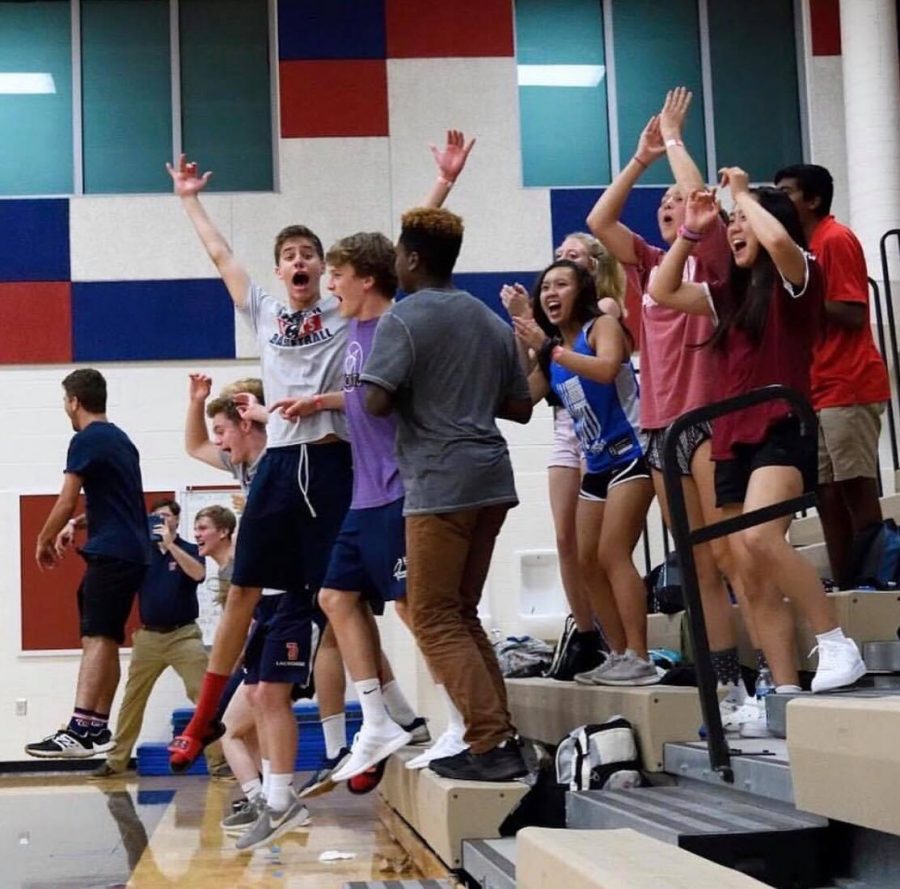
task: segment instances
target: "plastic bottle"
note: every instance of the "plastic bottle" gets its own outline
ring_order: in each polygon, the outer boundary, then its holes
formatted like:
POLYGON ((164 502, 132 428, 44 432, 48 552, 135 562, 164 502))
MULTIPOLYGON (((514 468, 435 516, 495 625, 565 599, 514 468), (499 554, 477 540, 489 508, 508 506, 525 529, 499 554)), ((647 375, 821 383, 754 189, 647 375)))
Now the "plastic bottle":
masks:
POLYGON ((767 695, 775 691, 775 683, 769 668, 765 666, 758 674, 755 687, 755 696, 758 701, 762 702, 767 695))

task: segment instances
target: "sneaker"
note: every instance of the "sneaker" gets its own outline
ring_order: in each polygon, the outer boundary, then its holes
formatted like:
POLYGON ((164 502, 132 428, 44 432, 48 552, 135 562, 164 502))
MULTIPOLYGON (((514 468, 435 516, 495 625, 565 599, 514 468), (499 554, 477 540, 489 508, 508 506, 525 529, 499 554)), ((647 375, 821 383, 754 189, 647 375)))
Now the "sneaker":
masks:
POLYGON ((351 755, 349 748, 341 748, 336 757, 330 759, 326 757, 321 761, 318 769, 314 771, 308 780, 300 789, 298 793, 298 798, 306 798, 323 794, 332 790, 336 783, 333 776, 336 771, 342 767, 351 755))
POLYGON ((726 733, 739 731, 740 723, 735 717, 748 701, 748 697, 743 686, 734 686, 729 689, 728 694, 719 702, 720 717, 723 729, 726 733))
POLYGON ((225 833, 229 835, 242 834, 256 823, 265 805, 264 797, 260 794, 254 801, 245 798, 241 801, 242 805, 220 821, 220 826, 225 833))
POLYGON ((432 739, 425 719, 421 717, 417 717, 410 723, 401 727, 411 735, 411 739, 408 743, 412 745, 420 745, 429 744, 432 739))
POLYGON ((593 684, 617 686, 644 686, 659 683, 660 676, 656 667, 651 661, 642 659, 632 652, 626 652, 598 674, 593 684))
POLYGON ((735 714, 736 720, 739 724, 739 737, 750 739, 755 738, 766 738, 773 737, 767 726, 767 715, 765 698, 748 697, 747 701, 735 714))
POLYGON ((356 795, 364 795, 369 793, 375 789, 380 783, 384 775, 387 760, 382 760, 380 763, 360 774, 348 780, 346 786, 349 793, 356 795))
POLYGON ((332 779, 335 783, 346 781, 366 771, 386 759, 394 752, 410 743, 412 735, 392 721, 386 721, 376 728, 368 726, 364 723, 353 742, 350 755, 339 768, 334 770, 332 779))
POLYGON ((60 759, 79 759, 92 757, 95 753, 90 735, 78 735, 67 728, 63 728, 39 742, 30 743, 25 746, 25 751, 28 755, 39 758, 60 759))
POLYGON ((87 776, 91 779, 101 779, 118 777, 124 774, 124 770, 116 770, 110 765, 109 761, 105 761, 98 766, 87 776))
POLYGON ((405 767, 411 770, 426 768, 434 759, 445 758, 466 751, 468 746, 457 732, 447 729, 437 740, 434 745, 416 757, 406 762, 405 767))
POLYGON ((91 733, 90 737, 92 742, 95 753, 108 753, 114 751, 117 745, 116 741, 112 737, 111 731, 107 728, 91 733))
POLYGON ((811 684, 811 692, 816 693, 852 685, 865 675, 866 667, 855 642, 847 637, 837 641, 831 640, 821 641, 812 651, 818 650, 818 666, 811 684))
POLYGON ((600 684, 600 677, 616 663, 624 655, 619 655, 611 653, 603 659, 599 665, 588 671, 575 674, 574 681, 579 684, 586 685, 595 685, 600 684))
POLYGON ((428 767, 441 777, 456 780, 487 781, 509 781, 526 776, 528 772, 517 739, 511 738, 494 748, 482 754, 474 754, 468 751, 447 758, 433 760, 428 767))
POLYGON ((310 824, 311 820, 308 809, 300 801, 298 797, 294 796, 287 809, 282 812, 276 812, 264 803, 255 822, 238 837, 235 846, 238 851, 249 851, 269 845, 281 836, 292 831, 310 824))

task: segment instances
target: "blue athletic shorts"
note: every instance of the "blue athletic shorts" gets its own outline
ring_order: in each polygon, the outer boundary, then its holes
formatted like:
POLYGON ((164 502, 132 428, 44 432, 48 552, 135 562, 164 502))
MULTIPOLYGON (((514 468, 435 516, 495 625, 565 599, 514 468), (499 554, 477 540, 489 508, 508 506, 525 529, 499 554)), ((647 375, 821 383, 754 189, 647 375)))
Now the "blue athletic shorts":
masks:
POLYGON ((376 615, 383 612, 385 602, 404 598, 406 593, 406 550, 403 511, 404 500, 401 498, 384 506, 348 511, 333 548, 322 588, 358 592, 367 599, 376 615))
POLYGON ((352 483, 352 464, 349 444, 342 442, 293 446, 268 450, 260 463, 249 492, 238 534, 232 583, 239 586, 304 592, 311 598, 320 588, 332 547, 350 503, 352 483))
POLYGON ((296 685, 303 689, 311 684, 314 661, 325 619, 320 611, 312 605, 306 593, 286 593, 266 598, 274 601, 266 602, 266 614, 260 615, 246 644, 244 660, 245 684, 252 685, 262 682, 274 682, 296 685))

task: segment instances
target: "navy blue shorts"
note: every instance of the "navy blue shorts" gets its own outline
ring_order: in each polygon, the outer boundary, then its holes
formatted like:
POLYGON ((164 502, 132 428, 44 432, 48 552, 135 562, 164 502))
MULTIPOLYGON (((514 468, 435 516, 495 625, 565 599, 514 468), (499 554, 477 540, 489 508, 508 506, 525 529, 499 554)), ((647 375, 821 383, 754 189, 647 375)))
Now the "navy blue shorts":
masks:
POLYGON ((401 498, 384 506, 348 511, 332 551, 331 557, 322 586, 327 589, 359 592, 370 604, 375 614, 383 613, 385 602, 404 598, 406 594, 406 550, 403 508, 404 500, 401 498))
POLYGON ((291 592, 304 592, 311 598, 321 586, 332 547, 350 503, 352 484, 352 463, 349 443, 341 442, 293 446, 268 450, 260 463, 249 492, 238 535, 232 583, 241 587, 279 589, 291 592))
POLYGON ((125 627, 137 592, 143 581, 147 569, 145 565, 104 556, 81 552, 87 567, 77 593, 81 637, 103 637, 112 639, 120 645, 124 643, 125 627))
POLYGON ((305 688, 311 684, 313 665, 324 622, 321 612, 311 604, 307 595, 301 592, 287 593, 264 598, 265 605, 247 641, 244 658, 245 684, 252 685, 262 682, 285 683, 305 688))

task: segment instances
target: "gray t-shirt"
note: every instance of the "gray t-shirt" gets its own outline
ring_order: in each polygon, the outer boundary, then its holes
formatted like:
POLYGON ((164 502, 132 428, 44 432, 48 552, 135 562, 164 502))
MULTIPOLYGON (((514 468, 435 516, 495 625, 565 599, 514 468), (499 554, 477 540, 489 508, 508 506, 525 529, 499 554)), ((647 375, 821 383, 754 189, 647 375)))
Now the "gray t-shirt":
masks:
POLYGON ((244 495, 248 494, 250 486, 262 459, 266 453, 266 449, 263 449, 252 463, 241 463, 237 464, 233 463, 228 453, 224 451, 219 451, 219 456, 224 469, 233 475, 233 477, 240 483, 241 490, 244 495))
POLYGON ((507 399, 529 399, 529 388, 518 361, 512 330, 483 303, 466 292, 455 290, 421 290, 394 305, 379 321, 372 348, 360 379, 377 385, 394 394, 398 420, 397 456, 406 491, 405 515, 453 512, 500 503, 518 502, 507 445, 496 424, 497 411, 507 399))
MULTIPOLYGON (((338 300, 329 294, 309 309, 294 312, 267 294, 255 283, 250 284, 247 305, 239 310, 255 331, 259 345, 263 384, 267 403, 272 404, 286 397, 296 398, 341 390, 343 386, 343 366, 347 332, 347 320, 340 317, 338 300)), ((285 420, 277 413, 271 414, 267 428, 269 449, 316 441, 330 434, 348 440, 344 413, 339 411, 321 411, 294 422, 285 420)))

